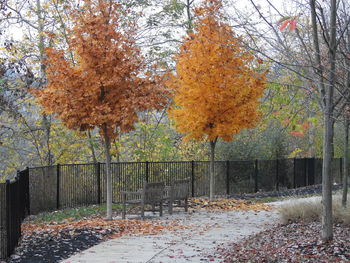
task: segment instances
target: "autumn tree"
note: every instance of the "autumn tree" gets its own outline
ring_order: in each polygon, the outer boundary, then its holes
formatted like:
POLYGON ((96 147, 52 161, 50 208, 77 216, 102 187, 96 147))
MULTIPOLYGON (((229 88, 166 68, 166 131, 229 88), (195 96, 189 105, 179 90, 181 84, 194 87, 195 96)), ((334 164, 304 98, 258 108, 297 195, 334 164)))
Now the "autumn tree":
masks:
POLYGON ((76 59, 74 64, 65 55, 65 51, 51 48, 46 50, 48 56, 47 63, 47 69, 48 85, 42 90, 35 93, 39 102, 43 107, 45 112, 49 114, 55 114, 69 129, 85 131, 97 128, 103 138, 106 157, 107 219, 112 219, 112 195, 110 165, 111 159, 110 150, 112 141, 119 132, 126 132, 133 129, 133 125, 138 119, 138 112, 151 108, 160 109, 166 101, 164 94, 156 87, 154 78, 146 71, 144 59, 135 43, 136 26, 134 22, 126 17, 129 11, 119 4, 111 1, 100 1, 86 0, 83 7, 72 12, 71 18, 74 26, 70 32, 69 44, 76 59))
POLYGON ((176 90, 174 105, 169 112, 169 117, 175 120, 176 126, 178 131, 185 134, 185 139, 208 140, 210 144, 210 201, 214 195, 214 169, 215 147, 218 138, 228 141, 232 140, 232 136, 238 133, 244 128, 252 128, 259 115, 256 109, 265 87, 265 73, 258 73, 252 68, 254 56, 242 48, 240 38, 235 35, 230 27, 221 21, 222 15, 220 11, 221 4, 219 0, 208 0, 199 8, 195 10, 196 23, 194 29, 194 33, 190 33, 181 47, 176 59, 176 74, 172 75, 168 85, 176 90))

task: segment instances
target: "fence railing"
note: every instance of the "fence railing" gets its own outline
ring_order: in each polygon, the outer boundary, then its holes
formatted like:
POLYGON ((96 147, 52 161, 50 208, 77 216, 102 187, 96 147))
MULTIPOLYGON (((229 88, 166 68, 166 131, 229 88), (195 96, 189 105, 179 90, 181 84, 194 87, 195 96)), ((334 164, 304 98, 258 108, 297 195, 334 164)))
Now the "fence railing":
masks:
MULTIPOLYGON (((228 195, 295 188, 321 183, 322 165, 322 159, 311 158, 299 159, 258 160, 246 161, 215 161, 215 195, 228 195)), ((30 205, 32 214, 70 207, 103 203, 106 199, 106 189, 105 164, 100 162, 95 164, 61 164, 53 166, 30 168, 30 205)), ((152 182, 163 181, 168 185, 171 179, 178 179, 191 178, 190 192, 192 197, 209 195, 209 161, 183 161, 181 162, 135 162, 111 163, 113 202, 121 202, 121 191, 136 191, 141 188, 144 181, 152 182)), ((333 159, 332 167, 334 182, 341 183, 342 159, 333 159)))
POLYGON ((23 220, 29 213, 29 168, 18 173, 14 180, 7 180, 6 183, 1 183, 0 186, 0 258, 5 258, 11 254, 17 244, 19 239, 21 235, 21 224, 23 220))
MULTIPOLYGON (((72 207, 104 203, 106 199, 106 180, 105 171, 106 165, 102 163, 95 163, 91 164, 60 164, 52 166, 29 168, 18 173, 15 180, 0 184, 0 259, 5 258, 11 254, 20 237, 20 225, 26 215, 72 207)), ((321 183, 322 165, 322 159, 308 158, 310 159, 290 159, 239 161, 216 161, 214 166, 215 170, 215 195, 227 195, 296 188, 321 183)), ((209 195, 209 162, 203 161, 184 161, 180 162, 143 162, 111 163, 113 202, 121 202, 120 191, 135 191, 142 187, 144 181, 152 182, 163 181, 169 184, 172 179, 178 179, 191 178, 190 192, 193 197, 209 195)), ((342 159, 333 159, 332 166, 333 181, 341 184, 342 172, 342 159)))

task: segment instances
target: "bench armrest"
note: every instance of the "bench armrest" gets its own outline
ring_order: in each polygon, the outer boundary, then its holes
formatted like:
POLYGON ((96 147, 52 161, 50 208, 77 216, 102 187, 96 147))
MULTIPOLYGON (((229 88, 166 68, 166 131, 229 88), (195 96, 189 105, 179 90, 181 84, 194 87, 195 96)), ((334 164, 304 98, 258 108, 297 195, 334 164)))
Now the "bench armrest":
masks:
POLYGON ((131 194, 135 195, 139 195, 142 194, 142 191, 132 192, 125 191, 121 191, 121 194, 124 195, 130 195, 128 194, 133 195, 131 194))
POLYGON ((172 190, 171 186, 165 186, 163 193, 163 199, 165 200, 169 198, 171 193, 171 188, 172 190))

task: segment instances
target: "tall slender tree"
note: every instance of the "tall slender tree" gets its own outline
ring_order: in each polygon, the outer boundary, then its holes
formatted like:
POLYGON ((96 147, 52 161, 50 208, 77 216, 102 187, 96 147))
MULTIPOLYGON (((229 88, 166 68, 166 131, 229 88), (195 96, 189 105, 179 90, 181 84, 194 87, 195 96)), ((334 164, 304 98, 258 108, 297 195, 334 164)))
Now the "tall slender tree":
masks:
POLYGON ((343 124, 344 126, 344 133, 343 156, 343 175, 342 182, 343 186, 342 199, 342 207, 345 209, 347 205, 348 185, 348 179, 349 151, 349 126, 350 122, 349 120, 349 116, 345 116, 345 119, 343 124))
POLYGON ((214 172, 215 146, 219 137, 227 141, 232 140, 232 136, 244 128, 252 127, 259 116, 257 108, 265 87, 265 73, 259 73, 252 69, 254 58, 252 54, 243 49, 240 42, 240 38, 236 36, 228 25, 222 22, 221 5, 220 0, 208 0, 199 8, 195 12, 196 23, 194 27, 194 33, 189 33, 180 49, 180 53, 177 55, 176 74, 172 75, 168 85, 176 90, 174 105, 169 112, 170 118, 174 119, 178 131, 185 134, 187 139, 193 138, 197 140, 208 140, 210 145, 210 200, 214 198, 214 172))
POLYGON ((333 237, 332 214, 332 172, 331 165, 333 154, 334 123, 336 119, 343 111, 347 95, 348 86, 346 82, 346 77, 339 78, 339 71, 345 72, 349 68, 340 64, 339 58, 344 54, 348 53, 344 48, 344 41, 350 21, 348 14, 349 2, 341 0, 321 1, 314 0, 293 2, 296 6, 290 6, 290 12, 286 13, 275 5, 272 1, 264 1, 272 12, 263 12, 257 0, 250 0, 255 13, 259 15, 260 22, 258 27, 251 23, 242 23, 242 27, 250 38, 249 46, 265 58, 275 64, 275 68, 285 69, 296 74, 303 80, 303 85, 292 84, 308 90, 311 99, 316 99, 323 115, 323 156, 322 183, 323 187, 322 202, 322 228, 321 235, 323 241, 330 241, 333 237), (276 16, 282 17, 276 22, 276 16))
POLYGON ((322 231, 321 236, 324 241, 330 241, 333 237, 333 228, 332 205, 332 176, 331 165, 333 154, 334 118, 334 91, 336 83, 336 53, 337 47, 336 28, 337 6, 337 0, 331 0, 330 13, 329 32, 327 32, 329 69, 327 80, 324 75, 320 49, 318 27, 316 8, 316 0, 310 0, 311 18, 315 60, 317 65, 317 74, 319 78, 320 88, 322 90, 324 105, 324 128, 323 151, 322 183, 322 231))

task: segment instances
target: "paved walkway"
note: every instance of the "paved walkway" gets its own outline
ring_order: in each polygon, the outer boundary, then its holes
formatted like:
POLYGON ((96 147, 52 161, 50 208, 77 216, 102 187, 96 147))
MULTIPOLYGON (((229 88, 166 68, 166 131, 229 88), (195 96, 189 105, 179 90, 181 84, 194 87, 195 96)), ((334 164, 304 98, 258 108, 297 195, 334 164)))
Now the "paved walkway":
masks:
MULTIPOLYGON (((187 215, 182 211, 177 211, 171 216, 166 214, 161 220, 178 221, 189 227, 185 229, 181 229, 174 232, 168 231, 158 235, 128 236, 107 241, 77 254, 61 262, 68 263, 124 263, 128 262, 133 263, 154 263, 215 262, 221 262, 219 256, 215 254, 217 247, 240 239, 268 228, 278 222, 278 216, 276 211, 267 212, 263 211, 258 213, 252 211, 244 212, 238 211, 214 212, 202 210, 200 211, 191 211, 187 215)), ((152 220, 158 218, 157 216, 152 216, 152 220)))

